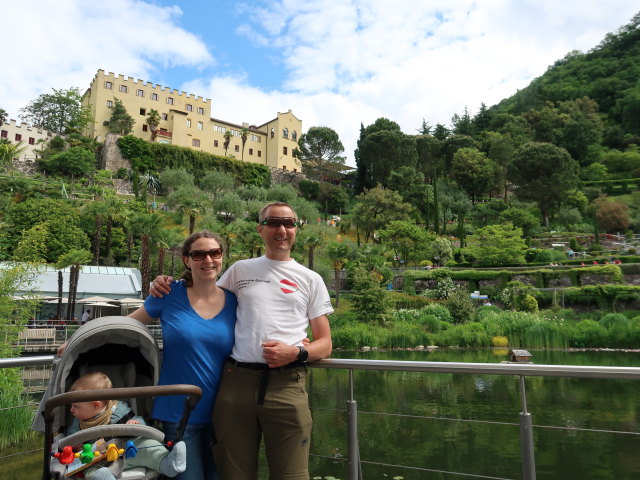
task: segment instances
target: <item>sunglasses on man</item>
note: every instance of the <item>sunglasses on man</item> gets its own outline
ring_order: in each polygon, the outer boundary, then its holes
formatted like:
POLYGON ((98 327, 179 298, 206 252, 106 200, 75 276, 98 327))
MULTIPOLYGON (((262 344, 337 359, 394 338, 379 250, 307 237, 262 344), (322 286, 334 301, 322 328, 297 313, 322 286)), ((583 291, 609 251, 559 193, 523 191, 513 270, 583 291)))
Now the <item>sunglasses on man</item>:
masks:
POLYGON ((297 225, 295 218, 291 217, 278 217, 268 216, 262 221, 258 223, 261 225, 265 225, 271 227, 278 228, 283 225, 286 229, 294 229, 297 225))
POLYGON ((222 248, 216 248, 207 251, 201 250, 193 250, 187 254, 192 260, 197 261, 202 261, 208 256, 213 259, 221 259, 223 252, 222 248))

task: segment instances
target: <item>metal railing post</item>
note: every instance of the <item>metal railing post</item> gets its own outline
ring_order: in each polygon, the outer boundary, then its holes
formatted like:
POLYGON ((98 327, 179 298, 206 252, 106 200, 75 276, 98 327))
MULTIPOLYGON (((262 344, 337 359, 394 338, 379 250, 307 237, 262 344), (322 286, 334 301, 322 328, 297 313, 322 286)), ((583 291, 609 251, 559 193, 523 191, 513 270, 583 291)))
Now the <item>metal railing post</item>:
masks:
POLYGON ((348 441, 348 476, 349 480, 358 480, 361 478, 360 455, 359 449, 358 434, 357 403, 354 399, 353 370, 349 368, 349 388, 350 394, 347 403, 348 425, 347 429, 348 441))
POLYGON ((531 414, 527 412, 527 408, 525 384, 525 376, 520 375, 520 389, 522 410, 520 413, 520 436, 521 448, 522 472, 524 480, 536 480, 535 459, 532 421, 531 414))

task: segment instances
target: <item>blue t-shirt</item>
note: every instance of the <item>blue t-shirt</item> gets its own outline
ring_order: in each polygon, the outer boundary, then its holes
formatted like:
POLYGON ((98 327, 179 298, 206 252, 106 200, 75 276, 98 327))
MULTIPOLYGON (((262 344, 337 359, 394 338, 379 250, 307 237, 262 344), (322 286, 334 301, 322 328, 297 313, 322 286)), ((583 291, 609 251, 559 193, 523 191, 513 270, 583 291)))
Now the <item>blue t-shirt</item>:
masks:
MULTIPOLYGON (((189 423, 210 423, 214 400, 217 393, 224 361, 230 354, 234 341, 237 300, 234 294, 225 290, 225 306, 213 319, 204 319, 191 307, 187 294, 187 289, 183 282, 174 282, 171 287, 171 292, 162 298, 147 297, 143 306, 152 318, 160 318, 163 340, 163 356, 158 385, 181 384, 190 384, 198 386, 202 389, 202 397, 190 415, 189 423)), ((185 396, 165 396, 154 399, 153 417, 159 420, 176 423, 180 421, 184 407, 185 396)))

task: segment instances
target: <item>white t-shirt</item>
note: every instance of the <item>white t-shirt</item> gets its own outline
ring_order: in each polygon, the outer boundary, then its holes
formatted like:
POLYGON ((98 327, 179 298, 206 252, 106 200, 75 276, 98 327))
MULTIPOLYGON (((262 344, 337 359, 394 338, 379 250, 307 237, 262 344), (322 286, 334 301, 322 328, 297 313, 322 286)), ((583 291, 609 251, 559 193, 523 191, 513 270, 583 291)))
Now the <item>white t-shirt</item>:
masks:
POLYGON ((82 324, 86 323, 89 319, 90 318, 90 314, 88 312, 84 312, 81 318, 81 322, 82 324))
POLYGON ((307 335, 309 320, 325 315, 331 314, 333 310, 327 289, 320 275, 293 260, 285 261, 273 260, 263 257, 239 261, 232 265, 218 281, 218 285, 227 289, 236 294, 238 299, 237 318, 235 330, 235 343, 231 355, 237 362, 264 363, 262 343, 269 341, 280 341, 290 345, 301 345, 303 340, 307 335))

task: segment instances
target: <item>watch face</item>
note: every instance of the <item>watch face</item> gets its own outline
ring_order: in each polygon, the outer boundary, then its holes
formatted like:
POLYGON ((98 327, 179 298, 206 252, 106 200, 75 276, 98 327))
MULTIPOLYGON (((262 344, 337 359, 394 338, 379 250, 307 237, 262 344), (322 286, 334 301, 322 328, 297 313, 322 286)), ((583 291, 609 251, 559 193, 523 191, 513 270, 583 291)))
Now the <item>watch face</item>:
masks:
POLYGON ((298 347, 300 351, 298 356, 298 360, 302 362, 304 362, 306 361, 308 357, 308 353, 304 347, 300 346, 298 347))

